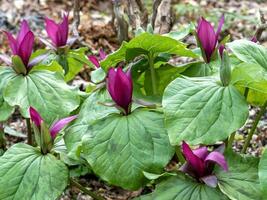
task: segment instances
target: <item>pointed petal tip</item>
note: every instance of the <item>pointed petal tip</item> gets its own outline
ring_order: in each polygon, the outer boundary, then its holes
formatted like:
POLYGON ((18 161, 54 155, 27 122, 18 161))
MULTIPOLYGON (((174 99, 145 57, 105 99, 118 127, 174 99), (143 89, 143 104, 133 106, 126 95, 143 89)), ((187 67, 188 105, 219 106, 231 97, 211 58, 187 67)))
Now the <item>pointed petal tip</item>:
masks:
POLYGON ((50 128, 50 133, 52 138, 55 138, 57 134, 58 133, 68 124, 74 120, 78 117, 78 115, 75 115, 71 116, 61 119, 53 124, 50 128))
POLYGON ((88 58, 91 62, 94 66, 95 65, 96 68, 99 68, 100 66, 99 60, 98 60, 96 56, 92 55, 89 55, 88 58))
POLYGON ((32 107, 30 107, 29 110, 31 120, 32 120, 37 127, 40 127, 43 120, 42 119, 40 115, 37 110, 32 107))

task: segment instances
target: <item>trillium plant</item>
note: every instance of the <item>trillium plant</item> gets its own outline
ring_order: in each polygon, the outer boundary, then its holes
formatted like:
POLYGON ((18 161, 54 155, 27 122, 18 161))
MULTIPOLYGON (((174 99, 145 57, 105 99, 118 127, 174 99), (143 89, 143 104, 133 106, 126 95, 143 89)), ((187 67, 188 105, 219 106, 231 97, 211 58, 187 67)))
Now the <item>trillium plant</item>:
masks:
MULTIPOLYGON (((151 25, 147 31, 140 27, 129 41, 123 41, 119 49, 107 55, 102 48, 96 56, 87 47, 73 48, 80 45, 79 36, 71 37, 69 26, 69 15, 64 13, 59 23, 48 17, 44 17, 44 25, 47 35, 38 35, 31 31, 30 24, 25 19, 21 22, 17 36, 7 31, 2 31, 10 45, 10 53, 0 55, 3 64, 0 68, 0 129, 7 127, 8 120, 15 111, 27 123, 27 136, 23 134, 28 144, 22 142, 2 149, 0 159, 0 199, 27 200, 57 200, 69 186, 76 187, 94 199, 101 200, 105 199, 101 193, 87 189, 79 183, 79 177, 83 176, 87 178, 96 177, 104 184, 132 191, 143 191, 134 199, 169 200, 220 200, 224 199, 239 200, 263 200, 267 198, 267 150, 257 157, 246 154, 261 117, 265 114, 267 103, 267 49, 260 44, 260 39, 257 34, 251 39, 243 39, 231 41, 229 36, 223 37, 224 22, 227 18, 222 15, 216 25, 202 17, 195 24, 180 30, 175 30, 164 35, 154 34, 151 25), (231 147, 237 138, 236 132, 247 123, 250 106, 256 106, 260 108, 246 137, 240 153, 231 147), (84 68, 89 68, 88 88, 84 91, 67 84, 84 68), (186 44, 185 36, 195 36, 195 48, 186 44), (35 49, 35 40, 40 40, 47 46, 43 49, 35 49), (182 64, 173 64, 174 57, 184 57, 182 64)), ((0 137, 0 148, 5 143, 4 137, 0 137)))

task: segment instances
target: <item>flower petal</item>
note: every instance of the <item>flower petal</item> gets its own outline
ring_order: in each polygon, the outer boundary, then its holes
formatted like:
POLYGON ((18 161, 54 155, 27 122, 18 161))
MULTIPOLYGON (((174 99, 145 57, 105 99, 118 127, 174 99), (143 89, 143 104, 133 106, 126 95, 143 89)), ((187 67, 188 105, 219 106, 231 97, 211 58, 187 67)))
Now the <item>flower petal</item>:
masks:
POLYGON ((20 30, 17 36, 17 44, 19 47, 21 43, 24 39, 24 38, 29 31, 31 31, 29 26, 26 20, 23 20, 21 24, 20 30))
POLYGON ((45 20, 45 25, 46 23, 45 28, 47 33, 49 37, 55 46, 59 46, 57 45, 61 42, 59 41, 60 39, 58 37, 59 26, 52 20, 46 17, 45 20))
POLYGON ((203 160, 207 157, 209 153, 207 147, 202 147, 192 150, 195 155, 203 160))
POLYGON ((7 36, 9 43, 9 45, 11 49, 13 54, 16 55, 17 53, 17 42, 15 38, 13 37, 11 33, 4 31, 4 32, 7 36))
POLYGON ((62 128, 72 121, 77 118, 77 115, 73 115, 75 116, 69 116, 71 117, 64 118, 54 123, 50 128, 50 133, 52 138, 55 138, 58 132, 60 132, 62 128))
POLYGON ((216 33, 216 39, 217 41, 220 33, 221 33, 222 27, 224 23, 224 18, 225 20, 224 15, 222 15, 219 21, 218 27, 216 33))
POLYGON ((34 35, 30 30, 25 36, 21 43, 20 42, 20 46, 18 46, 18 54, 16 55, 20 56, 25 66, 27 67, 28 65, 29 60, 32 53, 34 41, 34 35))
POLYGON ((121 67, 118 67, 116 70, 112 68, 110 68, 108 75, 108 90, 114 102, 120 107, 124 109, 127 114, 128 112, 128 108, 132 101, 132 96, 133 88, 131 76, 124 72, 123 71, 121 67))
POLYGON ((32 121, 33 123, 34 121, 34 123, 38 128, 40 127, 43 120, 40 115, 37 111, 38 110, 36 110, 32 107, 29 108, 30 117, 32 121))
POLYGON ((100 64, 96 56, 92 55, 91 55, 87 57, 89 58, 88 59, 92 62, 91 63, 95 65, 96 68, 99 68, 100 66, 100 64))
POLYGON ((183 153, 187 161, 191 166, 195 173, 197 177, 201 177, 204 176, 205 172, 205 165, 203 160, 193 153, 193 151, 192 151, 187 143, 183 141, 182 146, 183 153))
POLYGON ((212 25, 202 17, 199 21, 197 30, 197 34, 201 47, 205 53, 208 64, 215 49, 217 42, 216 34, 212 25))
POLYGON ((222 167, 225 171, 228 171, 228 165, 225 159, 224 155, 216 151, 211 152, 209 155, 208 155, 204 161, 205 163, 210 162, 216 163, 217 164, 222 167))
POLYGON ((216 188, 218 183, 218 180, 216 176, 214 175, 211 175, 203 177, 200 179, 207 185, 213 188, 216 188))
POLYGON ((258 41, 256 36, 253 36, 251 39, 252 42, 257 43, 257 41, 258 41))
POLYGON ((68 36, 68 15, 64 14, 63 19, 63 20, 58 26, 58 38, 61 38, 58 40, 60 40, 58 45, 61 46, 65 46, 67 42, 68 36))
POLYGON ((100 60, 104 60, 106 57, 106 53, 103 51, 102 47, 99 51, 100 60))

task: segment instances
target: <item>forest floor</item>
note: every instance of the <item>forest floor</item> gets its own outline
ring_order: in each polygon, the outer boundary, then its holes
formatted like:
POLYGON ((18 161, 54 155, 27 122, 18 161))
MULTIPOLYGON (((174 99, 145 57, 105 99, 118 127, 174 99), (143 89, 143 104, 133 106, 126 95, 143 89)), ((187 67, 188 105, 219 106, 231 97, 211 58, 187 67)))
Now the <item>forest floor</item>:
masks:
MULTIPOLYGON (((173 30, 176 30, 185 25, 193 21, 194 23, 200 16, 204 16, 215 23, 223 12, 225 14, 226 20, 223 32, 224 36, 230 34, 232 39, 251 38, 254 34, 259 21, 259 9, 261 9, 267 18, 267 2, 262 1, 226 0, 228 1, 208 0, 181 0, 179 4, 172 5, 176 18, 173 30)), ((17 0, 15 1, 1 0, 0 5, 0 30, 7 30, 16 33, 19 22, 23 18, 29 21, 32 28, 36 36, 41 35, 46 35, 44 28, 44 22, 43 20, 45 16, 59 20, 61 10, 70 11, 70 16, 71 22, 73 17, 72 10, 72 1, 68 0, 42 0, 38 1, 26 0, 17 0)), ((79 32, 82 43, 90 48, 92 53, 96 53, 99 48, 103 48, 108 53, 116 50, 120 45, 117 40, 116 28, 112 21, 112 5, 110 0, 105 0, 101 1, 95 0, 81 0, 81 7, 79 32)), ((92 175, 88 175, 80 178, 79 182, 83 185, 97 192, 109 200, 123 200, 130 199, 139 195, 151 191, 147 187, 138 191, 127 191, 117 187, 111 186, 101 181, 96 177, 92 175)), ((26 123, 20 116, 18 112, 15 112, 5 125, 7 134, 8 146, 14 143, 25 141, 26 135, 26 123)), ((258 127, 257 132, 253 137, 251 146, 248 149, 248 153, 259 156, 267 142, 267 113, 262 118, 258 127)), ((236 141, 233 145, 236 152, 240 150, 248 132, 251 127, 251 123, 259 109, 257 108, 250 108, 250 116, 245 126, 240 129, 236 135, 236 141)), ((73 187, 69 187, 62 195, 61 200, 68 200, 72 199, 83 200, 90 200, 91 198, 73 187)), ((1 52, 9 52, 7 41, 4 34, 0 34, 1 52)), ((87 84, 85 79, 82 71, 71 84, 87 84)), ((267 31, 262 34, 261 43, 267 47, 267 31)), ((185 42, 195 44, 194 37, 188 37, 185 42)), ((151 1, 144 0, 149 7, 148 11, 151 11, 151 1)), ((44 46, 36 41, 38 46, 44 46)))

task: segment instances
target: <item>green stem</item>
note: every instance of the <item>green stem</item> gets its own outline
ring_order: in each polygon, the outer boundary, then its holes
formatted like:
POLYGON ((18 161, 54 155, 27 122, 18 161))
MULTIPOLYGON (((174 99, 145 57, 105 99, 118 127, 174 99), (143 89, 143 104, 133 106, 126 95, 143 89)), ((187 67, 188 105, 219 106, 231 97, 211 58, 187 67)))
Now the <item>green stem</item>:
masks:
POLYGON ((31 123, 29 118, 26 118, 27 130, 27 137, 28 141, 27 139, 28 142, 26 142, 30 145, 33 145, 33 140, 32 136, 31 123))
POLYGON ((148 56, 149 65, 151 74, 151 77, 152 91, 155 96, 157 93, 157 87, 156 78, 156 74, 154 66, 154 59, 153 54, 150 53, 148 56))
POLYGON ((73 179, 70 179, 70 183, 74 186, 79 189, 86 194, 92 197, 93 199, 98 200, 105 200, 104 198, 89 190, 84 187, 73 179))
POLYGON ((263 106, 262 106, 260 111, 257 115, 250 131, 248 134, 248 137, 247 137, 244 145, 242 149, 241 153, 245 153, 247 149, 247 148, 249 145, 253 135, 261 118, 264 114, 267 106, 267 101, 266 101, 263 106))
POLYGON ((227 149, 231 149, 232 147, 233 142, 235 137, 236 132, 233 132, 229 138, 228 140, 227 149))
POLYGON ((180 163, 183 164, 185 163, 185 159, 181 151, 181 150, 180 146, 177 146, 175 147, 176 155, 180 163))

